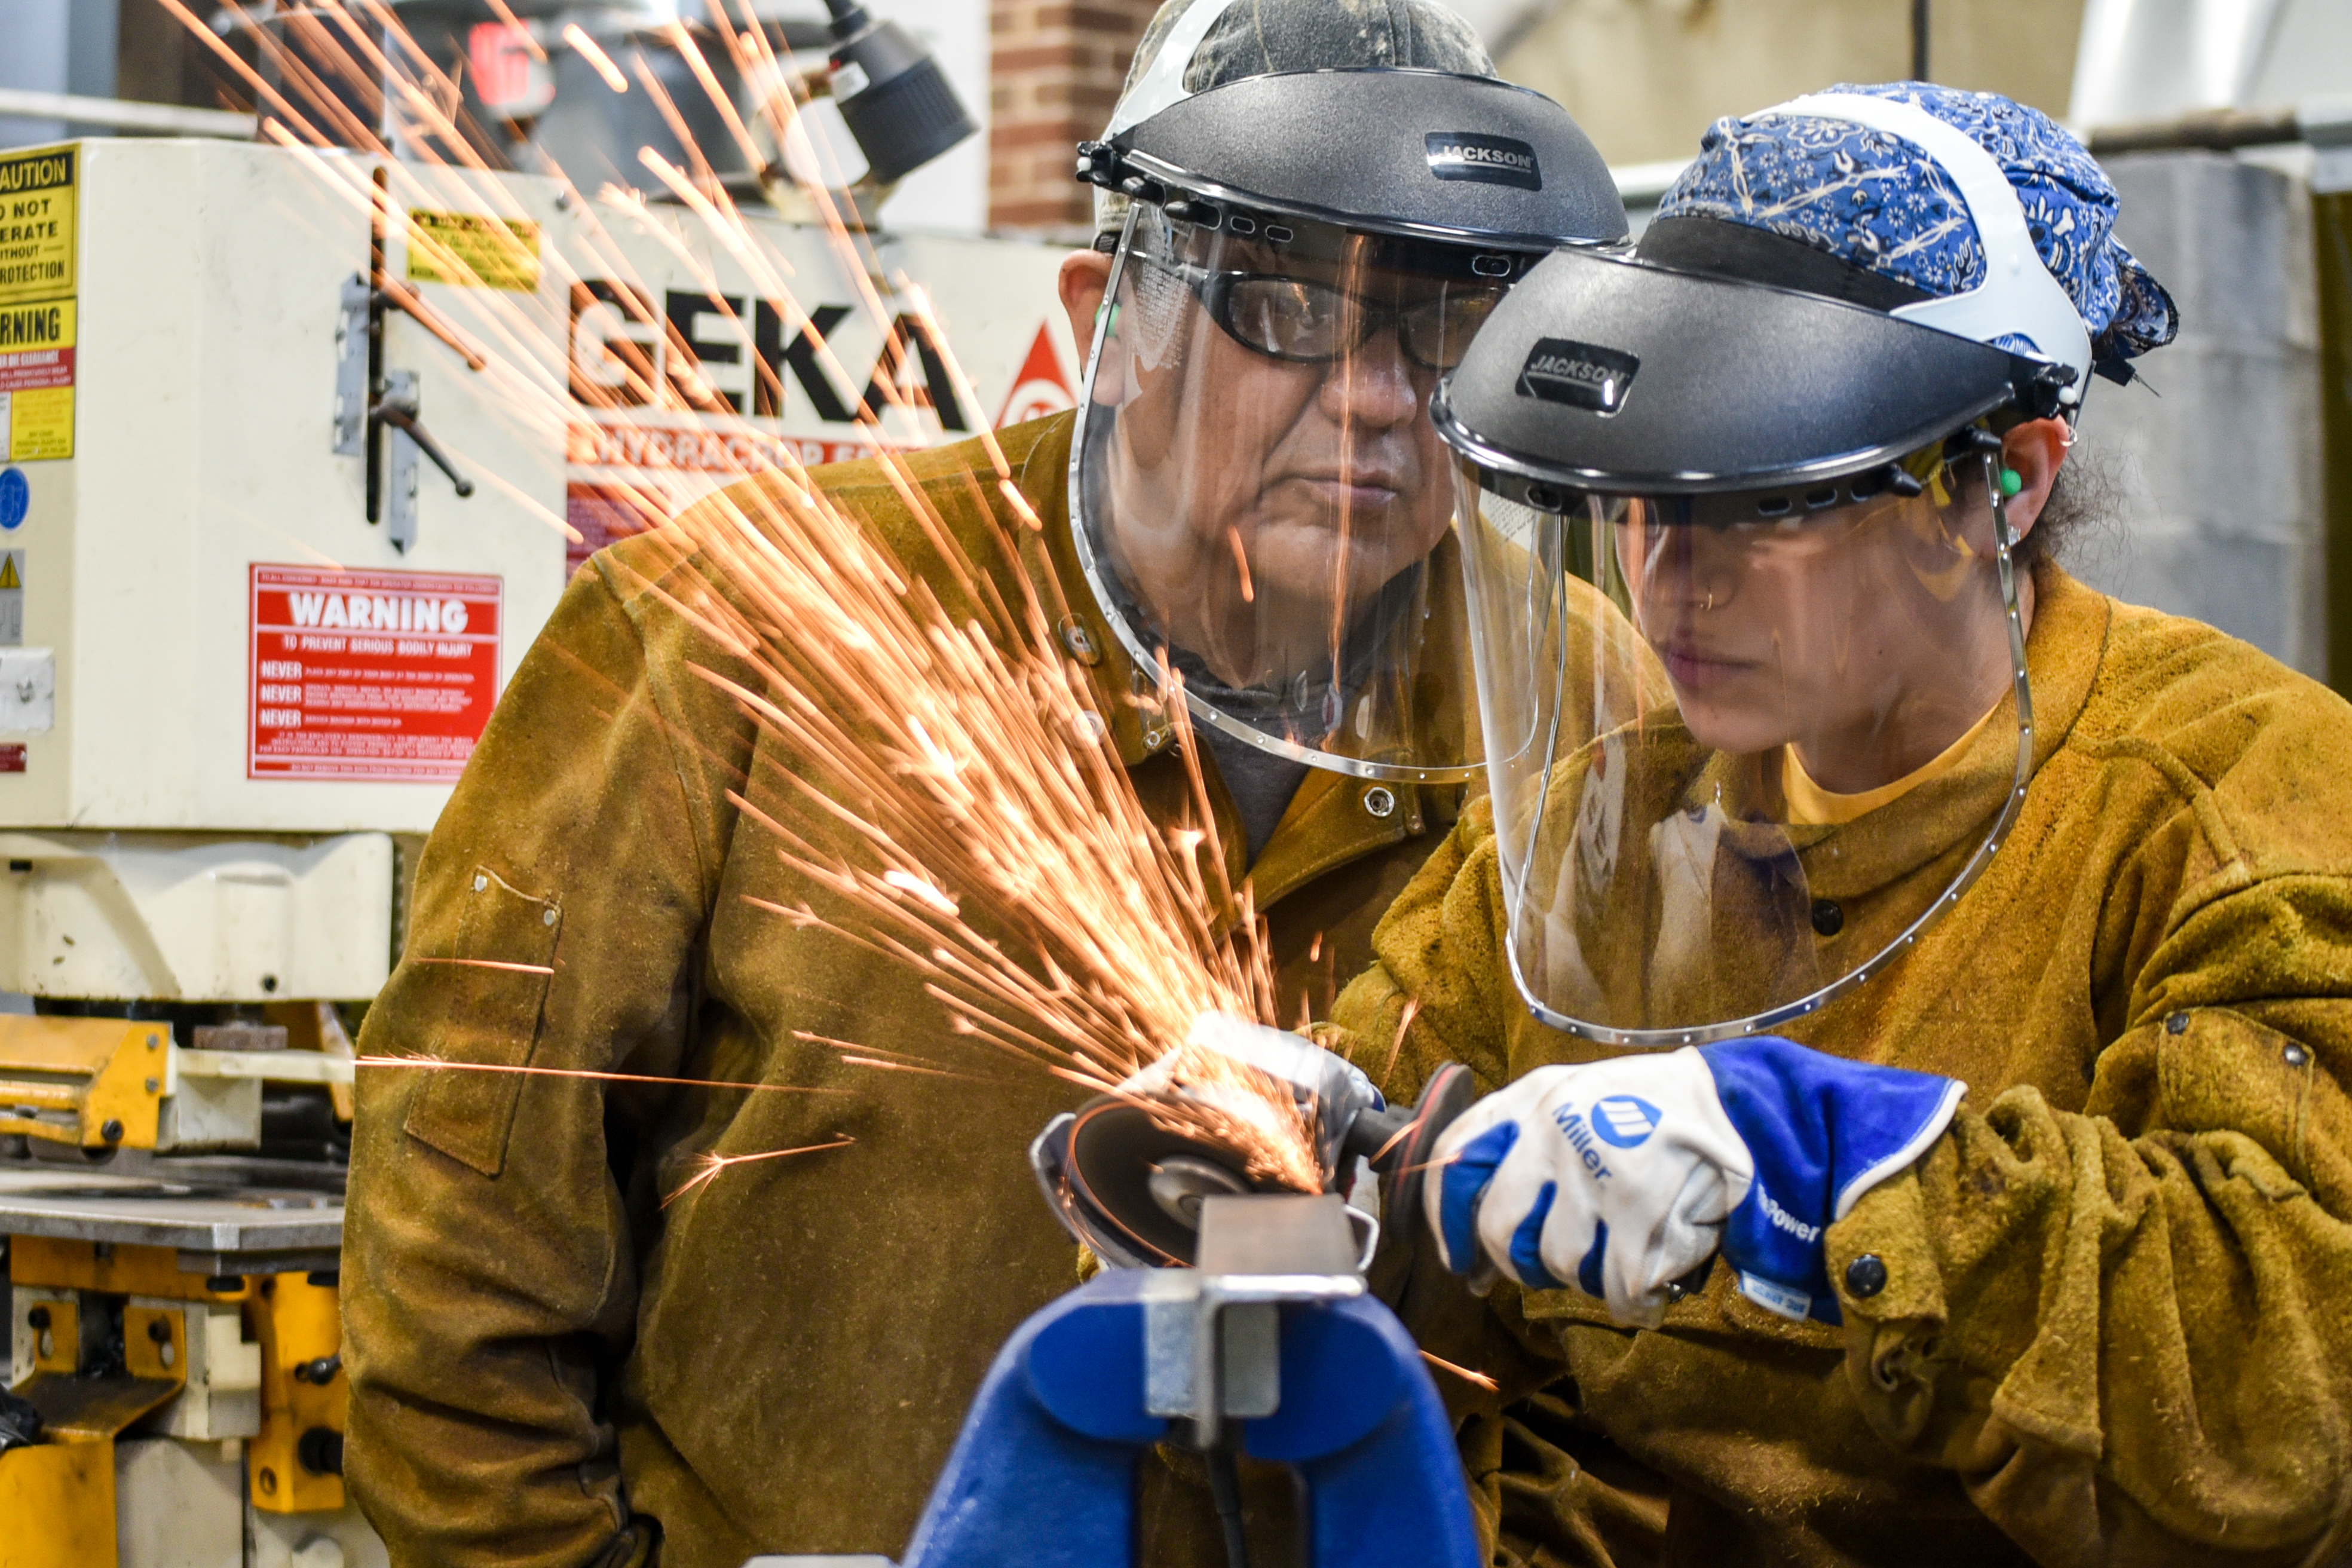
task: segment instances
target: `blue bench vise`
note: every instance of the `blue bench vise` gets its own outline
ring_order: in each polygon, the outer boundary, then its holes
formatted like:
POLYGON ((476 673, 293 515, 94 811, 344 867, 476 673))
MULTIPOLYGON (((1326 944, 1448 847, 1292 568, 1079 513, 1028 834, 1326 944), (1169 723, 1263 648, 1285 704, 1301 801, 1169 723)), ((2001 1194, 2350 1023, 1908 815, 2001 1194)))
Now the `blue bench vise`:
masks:
MULTIPOLYGON (((1313 1568, 1483 1568, 1452 1426, 1413 1341, 1386 1307, 1366 1294, 1354 1240, 1337 1195, 1211 1196, 1202 1206, 1198 1268, 1111 1268, 1030 1317, 1003 1347, 981 1389, 907 1552, 905 1568, 1119 1568, 1137 1561, 1135 1502, 1139 1461, 1151 1446, 1172 1437, 1204 1449, 1229 1439, 1236 1423, 1243 1452, 1294 1466, 1304 1480, 1313 1568)), ((819 1561, 763 1556, 748 1568, 819 1561)))

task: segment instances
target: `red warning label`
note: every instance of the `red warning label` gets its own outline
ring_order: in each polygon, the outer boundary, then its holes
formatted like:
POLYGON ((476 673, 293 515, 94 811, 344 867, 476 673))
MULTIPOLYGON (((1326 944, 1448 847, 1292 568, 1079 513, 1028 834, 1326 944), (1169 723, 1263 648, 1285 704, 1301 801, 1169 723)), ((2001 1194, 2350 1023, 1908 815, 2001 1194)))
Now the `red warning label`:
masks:
POLYGON ((497 693, 502 620, 499 577, 400 572, 340 571, 257 563, 251 565, 248 777, 445 782, 457 779, 487 723, 497 693))

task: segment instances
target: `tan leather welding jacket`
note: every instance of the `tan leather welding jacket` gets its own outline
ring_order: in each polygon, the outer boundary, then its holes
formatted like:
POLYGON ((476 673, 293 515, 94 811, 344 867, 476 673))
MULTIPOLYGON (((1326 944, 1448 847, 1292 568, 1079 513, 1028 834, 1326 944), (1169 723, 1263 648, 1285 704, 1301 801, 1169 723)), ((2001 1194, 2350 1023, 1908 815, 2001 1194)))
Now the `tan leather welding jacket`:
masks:
MULTIPOLYGON (((2030 642, 2036 766, 2015 825, 1982 879, 1890 971, 1785 1031, 1821 1050, 1964 1079, 1970 1089, 1953 1127, 1911 1171, 1873 1190, 1826 1235, 1844 1327, 1788 1323, 1737 1293, 1725 1268, 1653 1331, 1624 1329, 1581 1292, 1500 1289, 1481 1307, 1422 1257, 1403 1296, 1432 1348, 1503 1383, 1493 1396, 1448 1378, 1497 1564, 2270 1564, 2340 1563, 2352 1485, 2352 710, 2334 693, 2210 626, 2118 604, 2042 564, 2030 642)), ((1442 1059, 1463 1060, 1489 1086, 1605 1051, 1535 1022, 1507 973, 1493 826, 1474 805, 1379 929, 1379 966, 1349 986, 1334 1016, 1360 1037, 1360 1058, 1387 1058, 1406 1005, 1418 1005, 1388 1089, 1404 1095, 1442 1059)), ((1972 845, 2011 784, 2016 727, 2004 708, 1939 789, 1855 820, 1822 943, 1869 940, 1879 906, 1918 907, 1906 880, 1949 874, 1921 845, 1972 845)))
MULTIPOLYGON (((352 1408, 347 1475, 397 1563, 574 1565, 641 1560, 656 1528, 670 1568, 734 1568, 754 1552, 900 1554, 986 1366, 1023 1318, 1076 1282, 1074 1246, 1049 1215, 1025 1161, 1031 1138, 1080 1093, 1039 1073, 998 1086, 857 1068, 797 1031, 953 1064, 940 1010, 913 973, 821 930, 798 929, 746 900, 844 911, 779 863, 774 839, 728 802, 730 789, 773 796, 781 781, 751 724, 692 666, 742 672, 671 606, 697 569, 651 536, 607 549, 582 569, 512 681, 421 858, 405 958, 365 1021, 366 1052, 811 1087, 819 1094, 765 1093, 457 1071, 373 1069, 361 1075, 343 1278, 352 1408), (796 1148, 847 1137, 848 1148, 736 1166, 664 1210, 699 1157, 796 1148), (432 963, 452 957, 547 967, 551 974, 432 963)), ((1370 929, 1454 817, 1460 792, 1310 773, 1251 868, 1213 761, 1208 773, 1236 880, 1248 868, 1271 926, 1287 1017, 1326 1008, 1335 986, 1370 961, 1370 929)), ((1175 746, 1149 747, 1122 658, 1072 558, 1065 503, 1071 421, 1065 415, 999 433, 1004 458, 1045 531, 1021 528, 976 443, 913 458, 913 477, 973 561, 1002 562, 991 529, 1022 539, 1025 568, 1090 674, 1135 787, 1169 821, 1187 791, 1175 746)), ((905 500, 877 463, 820 469, 818 482, 957 604, 905 500)))

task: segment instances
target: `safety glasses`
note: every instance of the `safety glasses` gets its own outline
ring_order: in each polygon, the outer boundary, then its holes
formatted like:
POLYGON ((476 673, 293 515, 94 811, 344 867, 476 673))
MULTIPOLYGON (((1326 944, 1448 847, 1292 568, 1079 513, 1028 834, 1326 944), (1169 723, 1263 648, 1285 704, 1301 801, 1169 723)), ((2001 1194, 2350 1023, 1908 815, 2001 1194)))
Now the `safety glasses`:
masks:
POLYGON ((1504 295, 1501 286, 1443 283, 1436 294, 1404 303, 1381 302, 1328 283, 1276 274, 1212 269, 1187 264, 1160 262, 1181 275, 1218 325, 1241 345, 1271 358, 1290 363, 1323 364, 1359 349, 1377 332, 1392 327, 1406 360, 1426 370, 1447 371, 1457 365, 1477 329, 1504 295))

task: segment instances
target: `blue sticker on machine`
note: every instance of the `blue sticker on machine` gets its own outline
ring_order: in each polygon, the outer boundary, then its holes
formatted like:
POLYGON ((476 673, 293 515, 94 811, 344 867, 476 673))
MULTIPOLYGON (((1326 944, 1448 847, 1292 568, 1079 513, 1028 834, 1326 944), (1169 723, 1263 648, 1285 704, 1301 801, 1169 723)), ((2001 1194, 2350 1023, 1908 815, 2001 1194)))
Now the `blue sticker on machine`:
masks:
POLYGON ((0 530, 14 531, 23 524, 29 510, 29 483, 22 469, 13 467, 0 471, 0 530))

